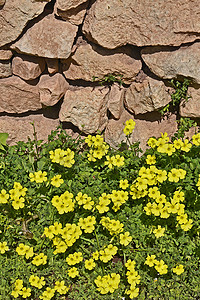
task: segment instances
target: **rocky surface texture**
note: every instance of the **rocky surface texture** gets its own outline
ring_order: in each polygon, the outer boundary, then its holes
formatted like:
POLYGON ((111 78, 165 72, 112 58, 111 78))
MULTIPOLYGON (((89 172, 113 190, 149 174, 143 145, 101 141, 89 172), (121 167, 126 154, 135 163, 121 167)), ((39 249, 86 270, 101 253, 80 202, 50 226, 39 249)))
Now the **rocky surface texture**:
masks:
POLYGON ((0 0, 0 132, 9 132, 9 143, 13 143, 19 140, 26 140, 32 133, 32 127, 30 123, 34 121, 39 138, 46 139, 48 134, 61 123, 72 135, 79 131, 83 134, 94 134, 100 131, 104 133, 106 141, 115 147, 126 138, 122 129, 127 119, 135 119, 136 125, 131 142, 140 141, 144 150, 146 146, 145 141, 152 135, 158 136, 165 131, 172 136, 177 129, 176 118, 181 117, 200 118, 200 18, 200 2, 196 0, 140 0, 25 0, 0 0), (159 110, 166 106, 171 100, 171 95, 174 90, 169 80, 178 80, 183 82, 185 78, 190 80, 188 91, 189 101, 182 100, 176 113, 171 113, 169 117, 162 118, 159 110))

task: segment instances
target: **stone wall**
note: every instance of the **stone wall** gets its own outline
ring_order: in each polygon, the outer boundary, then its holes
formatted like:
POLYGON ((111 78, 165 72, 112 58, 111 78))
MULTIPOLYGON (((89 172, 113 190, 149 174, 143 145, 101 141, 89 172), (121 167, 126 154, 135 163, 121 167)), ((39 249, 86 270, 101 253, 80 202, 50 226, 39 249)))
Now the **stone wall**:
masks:
POLYGON ((124 123, 127 119, 132 118, 136 120, 136 126, 132 141, 140 140, 143 148, 147 138, 153 135, 158 137, 163 130, 173 135, 177 128, 176 115, 172 114, 167 118, 162 119, 158 110, 171 101, 169 80, 174 79, 182 80, 186 78, 190 79, 189 93, 191 97, 186 104, 180 103, 180 116, 200 118, 199 98, 200 94, 200 0, 192 0, 66 0, 0 0, 0 132, 9 132, 9 143, 13 143, 19 140, 26 140, 28 136, 32 136, 33 131, 30 123, 34 121, 39 139, 46 139, 51 130, 55 129, 60 122, 72 134, 81 131, 85 134, 91 134, 99 131, 104 132, 106 141, 115 146, 124 139, 123 129, 124 123), (122 74, 123 87, 116 82, 112 85, 100 86, 97 81, 93 82, 93 77, 101 79, 109 74, 115 74, 119 80, 122 74))

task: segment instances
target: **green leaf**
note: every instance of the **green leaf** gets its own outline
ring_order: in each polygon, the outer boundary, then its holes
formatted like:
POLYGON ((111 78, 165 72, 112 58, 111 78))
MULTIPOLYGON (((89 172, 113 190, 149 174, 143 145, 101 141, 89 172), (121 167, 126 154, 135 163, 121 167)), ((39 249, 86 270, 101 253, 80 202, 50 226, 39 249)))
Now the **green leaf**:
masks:
POLYGON ((9 133, 0 133, 0 150, 1 150, 5 151, 7 147, 7 146, 6 142, 9 135, 7 134, 9 133))

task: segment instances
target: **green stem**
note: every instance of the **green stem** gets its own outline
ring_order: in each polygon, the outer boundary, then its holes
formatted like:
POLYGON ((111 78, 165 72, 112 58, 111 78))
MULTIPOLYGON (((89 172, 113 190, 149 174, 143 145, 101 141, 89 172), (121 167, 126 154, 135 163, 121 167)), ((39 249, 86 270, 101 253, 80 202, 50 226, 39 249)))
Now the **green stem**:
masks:
MULTIPOLYGON (((98 247, 98 250, 100 250, 100 246, 98 238, 96 231, 97 230, 94 230, 97 243, 98 247)), ((103 275, 104 277, 105 273, 104 266, 102 261, 100 262, 103 275)))

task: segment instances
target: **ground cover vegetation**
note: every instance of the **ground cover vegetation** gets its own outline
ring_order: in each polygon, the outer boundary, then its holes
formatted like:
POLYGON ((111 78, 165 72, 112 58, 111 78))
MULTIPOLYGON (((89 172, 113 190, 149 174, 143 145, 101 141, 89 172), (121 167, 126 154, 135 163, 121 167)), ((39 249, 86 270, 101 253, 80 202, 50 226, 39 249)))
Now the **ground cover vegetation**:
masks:
POLYGON ((7 147, 6 142, 7 135, 1 135, 0 176, 0 261, 1 268, 0 285, 1 299, 32 299, 36 300, 63 299, 75 300, 86 299, 168 299, 200 299, 200 274, 199 269, 200 247, 200 133, 196 132, 190 140, 183 137, 180 131, 170 140, 166 132, 158 138, 152 137, 147 141, 148 149, 142 154, 138 143, 130 144, 130 136, 134 133, 135 121, 127 120, 124 129, 127 147, 111 148, 104 140, 102 135, 88 136, 84 139, 80 137, 73 139, 60 127, 51 133, 46 143, 37 140, 37 135, 34 130, 34 139, 27 142, 19 142, 14 146, 7 147))

